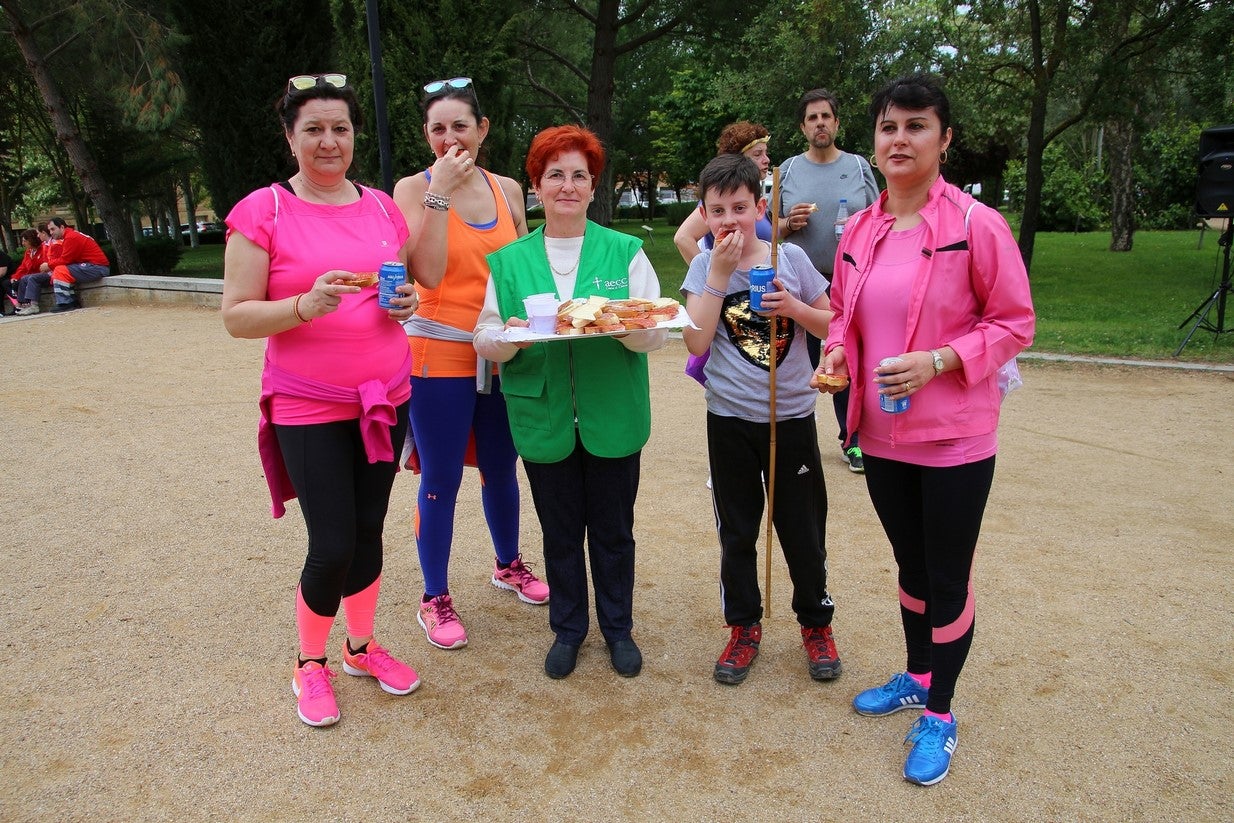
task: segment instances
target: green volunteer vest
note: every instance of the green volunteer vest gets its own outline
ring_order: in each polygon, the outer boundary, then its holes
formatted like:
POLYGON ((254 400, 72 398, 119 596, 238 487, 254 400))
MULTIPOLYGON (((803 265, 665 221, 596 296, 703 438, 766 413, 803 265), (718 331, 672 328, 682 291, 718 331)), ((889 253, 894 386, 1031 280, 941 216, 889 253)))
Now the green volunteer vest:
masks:
MULTIPOLYGON (((593 455, 610 458, 624 457, 639 451, 650 437, 650 413, 648 369, 646 354, 630 352, 615 339, 578 337, 565 341, 535 343, 501 366, 501 387, 506 401, 513 439, 520 456, 531 462, 548 463, 564 460, 574 450, 576 427, 583 446, 593 455)), ((529 295, 556 291, 545 250, 542 227, 487 256, 501 317, 525 317, 524 298, 529 295)), ((629 298, 628 266, 642 245, 640 240, 587 221, 574 297, 598 295, 614 299, 629 298)))

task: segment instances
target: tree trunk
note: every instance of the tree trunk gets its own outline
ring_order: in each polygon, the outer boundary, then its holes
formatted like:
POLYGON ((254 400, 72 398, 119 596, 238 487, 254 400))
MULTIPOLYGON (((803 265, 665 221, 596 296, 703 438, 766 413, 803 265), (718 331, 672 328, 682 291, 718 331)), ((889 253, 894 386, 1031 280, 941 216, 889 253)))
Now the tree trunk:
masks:
POLYGON ((586 115, 587 125, 599 138, 610 158, 596 184, 596 195, 588 210, 589 217, 598 224, 608 226, 612 221, 612 197, 614 172, 611 160, 613 123, 612 104, 614 94, 616 50, 620 4, 618 0, 600 0, 597 7, 586 115))
POLYGON ((1027 4, 1030 20, 1030 42, 1032 50, 1033 86, 1026 142, 1025 165, 1025 193, 1018 246, 1026 269, 1030 269, 1039 215, 1044 176, 1042 165, 1045 143, 1044 134, 1050 83, 1045 62, 1040 4, 1032 0, 1027 4))
POLYGON ((1025 193, 1018 244, 1026 269, 1030 269, 1039 217, 1044 177, 1043 169, 1045 105, 1044 94, 1039 97, 1035 95, 1032 105, 1026 143, 1025 170, 1025 193))
POLYGON ((1110 121, 1106 127, 1112 200, 1111 207, 1112 234, 1110 250, 1125 252, 1132 250, 1134 227, 1134 192, 1133 159, 1135 132, 1131 122, 1119 119, 1110 121))
POLYGON ((181 187, 184 194, 185 208, 187 216, 187 222, 189 226, 192 240, 192 245, 195 249, 199 244, 197 225, 197 205, 193 189, 190 173, 186 170, 182 172, 181 187))
MULTIPOLYGON (((80 178, 87 195, 97 208, 114 250, 117 270, 112 273, 143 274, 132 235, 128 229, 126 216, 102 175, 96 161, 69 114, 55 79, 31 31, 24 22, 20 4, 11 0, 5 0, 2 9, 8 18, 13 36, 21 51, 46 107, 56 132, 56 139, 63 144, 80 178)), ((82 231, 90 226, 81 226, 82 231)))

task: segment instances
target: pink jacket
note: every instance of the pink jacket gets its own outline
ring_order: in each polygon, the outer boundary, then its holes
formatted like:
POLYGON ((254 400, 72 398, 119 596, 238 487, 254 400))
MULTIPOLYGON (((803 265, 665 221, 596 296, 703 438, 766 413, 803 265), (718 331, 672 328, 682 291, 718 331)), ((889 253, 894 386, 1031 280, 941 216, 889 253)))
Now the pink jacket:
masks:
POLYGON ((280 368, 267 360, 262 375, 262 390, 259 402, 261 413, 258 432, 258 447, 272 501, 273 518, 281 518, 285 512, 285 502, 297 496, 287 471, 272 420, 272 399, 276 392, 342 403, 360 403, 361 411, 358 423, 369 464, 395 461, 390 431, 397 421, 395 407, 389 399, 389 392, 407 384, 410 378, 411 356, 408 349, 403 365, 387 383, 374 379, 353 388, 324 383, 280 368))
MULTIPOLYGON (((909 442, 925 442, 991 433, 997 426, 1001 402, 996 373, 1001 366, 1032 343, 1036 323, 1027 274, 1017 245, 1003 216, 939 177, 930 189, 926 205, 919 211, 927 226, 920 261, 909 298, 905 351, 926 351, 950 345, 959 356, 963 369, 941 373, 912 397, 909 411, 894 417, 893 437, 909 442)), ((831 292, 831 307, 836 314, 829 327, 826 352, 843 343, 850 371, 859 363, 860 330, 852 325, 850 308, 860 300, 876 244, 888 233, 896 218, 883 210, 888 195, 884 191, 877 202, 849 220, 837 253, 831 292)), ((863 393, 873 389, 873 375, 851 375, 852 395, 848 404, 847 431, 859 432, 863 393)))

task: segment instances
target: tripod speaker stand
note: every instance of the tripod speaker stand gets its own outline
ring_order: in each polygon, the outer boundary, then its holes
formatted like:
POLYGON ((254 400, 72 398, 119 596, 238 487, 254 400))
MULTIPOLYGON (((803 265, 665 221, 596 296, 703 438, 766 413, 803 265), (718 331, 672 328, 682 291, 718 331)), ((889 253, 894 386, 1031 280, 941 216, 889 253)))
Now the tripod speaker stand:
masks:
POLYGON ((1234 330, 1225 328, 1225 316, 1228 297, 1234 288, 1231 283, 1231 243, 1234 238, 1234 218, 1226 218, 1226 228, 1217 244, 1223 248, 1223 270, 1221 282, 1213 294, 1198 306, 1177 328, 1181 329, 1194 319, 1194 324, 1174 354, 1176 358, 1200 327, 1215 334, 1227 333, 1234 330), (1209 320, 1209 312, 1216 306, 1216 324, 1209 320))

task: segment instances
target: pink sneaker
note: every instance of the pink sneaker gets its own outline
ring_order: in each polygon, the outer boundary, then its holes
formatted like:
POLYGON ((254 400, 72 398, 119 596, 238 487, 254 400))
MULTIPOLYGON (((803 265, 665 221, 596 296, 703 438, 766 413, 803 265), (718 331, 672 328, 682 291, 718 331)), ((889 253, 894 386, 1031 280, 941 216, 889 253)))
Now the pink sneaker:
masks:
POLYGON ((433 597, 427 602, 421 602, 417 617, 418 621, 426 633, 428 641, 436 647, 449 650, 464 647, 467 643, 467 634, 453 606, 449 593, 433 597))
POLYGON ((491 581, 495 587, 516 592, 521 601, 536 605, 544 604, 549 600, 550 592, 549 587, 534 575, 523 562, 520 554, 505 570, 496 566, 491 581))
POLYGON ((411 667, 391 656, 388 651, 374 640, 369 641, 366 652, 352 654, 345 639, 344 645, 343 668, 348 675, 360 677, 366 676, 375 678, 383 690, 393 695, 407 695, 419 686, 418 674, 411 667))
POLYGON ((328 667, 311 660, 302 666, 296 665, 293 672, 292 689, 298 699, 297 712, 301 720, 306 724, 317 727, 332 725, 339 720, 340 714, 332 687, 329 680, 337 675, 328 667))

